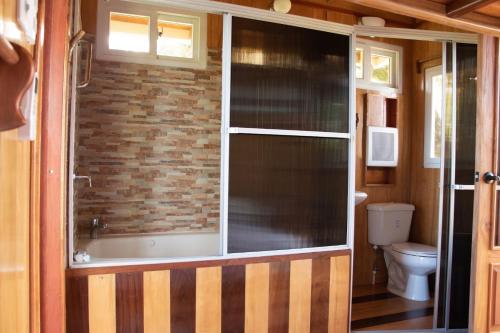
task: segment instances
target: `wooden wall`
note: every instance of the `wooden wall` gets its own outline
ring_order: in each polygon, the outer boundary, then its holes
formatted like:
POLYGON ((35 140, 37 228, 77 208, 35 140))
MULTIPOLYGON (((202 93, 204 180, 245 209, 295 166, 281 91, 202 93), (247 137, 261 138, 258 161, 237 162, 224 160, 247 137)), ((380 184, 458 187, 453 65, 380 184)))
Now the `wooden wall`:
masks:
POLYGON ((350 294, 349 290, 350 256, 349 251, 338 251, 295 255, 214 261, 97 269, 67 270, 67 333, 153 332, 174 333, 230 333, 243 332, 250 333, 267 332, 278 333, 283 332, 296 333, 319 332, 339 333, 348 332, 350 294))
MULTIPOLYGON (((14 332, 19 333, 36 332, 39 324, 38 241, 38 194, 37 190, 38 180, 38 162, 39 142, 22 141, 18 139, 17 129, 5 132, 0 132, 0 332, 14 332)), ((17 22, 17 1, 7 0, 0 0, 0 22, 6 23, 0 26, 0 34, 9 40, 22 46, 33 55, 36 64, 40 62, 38 48, 28 43, 17 22)), ((43 19, 43 11, 41 7, 39 17, 43 19)))
POLYGON ((411 147, 407 143, 411 141, 411 125, 410 116, 412 111, 411 88, 411 74, 413 45, 411 41, 384 39, 376 39, 378 41, 403 47, 403 83, 402 92, 397 95, 397 127, 399 131, 399 161, 394 173, 394 184, 382 185, 365 185, 365 174, 366 111, 365 95, 369 92, 363 89, 357 89, 356 96, 356 104, 359 121, 357 128, 356 157, 356 190, 365 192, 369 195, 366 201, 356 206, 355 211, 355 233, 353 285, 366 285, 372 283, 373 275, 373 267, 375 263, 380 271, 376 275, 376 283, 386 282, 386 269, 381 250, 376 253, 368 242, 368 226, 366 205, 370 203, 389 202, 410 202, 410 161, 411 147))
MULTIPOLYGON (((424 160, 425 112, 425 69, 431 67, 441 65, 442 47, 442 43, 434 42, 413 41, 412 68, 413 90, 412 89, 413 109, 411 113, 411 128, 412 132, 411 151, 411 203, 415 205, 416 209, 413 216, 411 235, 412 241, 437 246, 437 239, 439 211, 439 187, 440 175, 439 168, 423 168, 424 160), (416 63, 421 63, 419 72, 416 63)), ((440 30, 439 25, 425 23, 421 28, 433 29, 440 30)))
MULTIPOLYGON (((386 12, 383 12, 356 5, 339 5, 333 2, 324 5, 324 2, 315 0, 311 1, 294 0, 290 14, 302 16, 334 22, 351 25, 357 24, 359 16, 370 15, 383 16, 387 21, 387 26, 404 27, 408 27, 412 25, 414 20, 410 18, 386 12), (359 13, 361 10, 363 14, 359 13)), ((81 0, 82 24, 82 28, 87 32, 91 34, 96 34, 96 24, 97 0, 81 0)), ((255 8, 266 9, 271 8, 272 0, 218 0, 218 1, 246 6, 255 8)), ((222 28, 222 19, 216 23, 222 28)), ((210 38, 207 43, 210 47, 210 38)))
POLYGON ((0 332, 28 332, 29 326, 30 273, 29 246, 30 200, 30 158, 31 148, 29 142, 22 142, 17 140, 17 130, 0 133, 0 182, 1 186, 0 199, 0 332))

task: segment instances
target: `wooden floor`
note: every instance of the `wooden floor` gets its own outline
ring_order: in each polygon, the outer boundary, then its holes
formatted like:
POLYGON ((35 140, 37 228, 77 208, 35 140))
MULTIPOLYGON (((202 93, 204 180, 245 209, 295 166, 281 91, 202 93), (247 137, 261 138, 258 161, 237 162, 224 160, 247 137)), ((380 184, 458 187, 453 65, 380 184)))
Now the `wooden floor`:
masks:
POLYGON ((399 330, 428 329, 432 328, 433 314, 433 300, 423 302, 411 301, 400 297, 388 292, 385 285, 378 285, 360 286, 353 288, 352 313, 351 330, 356 331, 387 330, 399 330))

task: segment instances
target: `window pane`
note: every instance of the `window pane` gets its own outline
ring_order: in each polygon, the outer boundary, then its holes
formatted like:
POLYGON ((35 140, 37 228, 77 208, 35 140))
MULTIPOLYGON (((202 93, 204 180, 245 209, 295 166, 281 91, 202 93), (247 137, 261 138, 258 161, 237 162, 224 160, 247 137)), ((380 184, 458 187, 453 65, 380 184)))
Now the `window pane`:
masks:
POLYGON ((160 15, 158 22, 158 27, 157 54, 163 56, 186 58, 193 58, 193 24, 171 21, 173 20, 163 20, 160 15))
POLYGON ((237 134, 231 135, 230 142, 228 240, 228 251, 231 253, 302 248, 346 244, 347 224, 348 154, 348 140, 342 139, 307 137, 247 135, 237 134))
POLYGON ((109 32, 109 49, 136 52, 141 52, 145 53, 149 52, 149 16, 141 16, 112 12, 110 13, 109 32))
POLYGON ((356 53, 355 51, 356 60, 355 58, 356 64, 356 78, 360 78, 361 80, 364 76, 363 74, 364 66, 364 52, 362 48, 356 48, 356 53))
POLYGON ((265 128, 318 131, 348 132, 349 114, 349 69, 350 49, 348 36, 241 18, 233 18, 231 85, 231 127, 265 128))
POLYGON ((432 113, 432 123, 431 136, 432 140, 431 151, 431 158, 439 158, 441 155, 441 121, 442 99, 442 74, 438 75, 434 75, 432 78, 432 99, 431 103, 432 113))
POLYGON ((371 60, 372 71, 371 80, 373 82, 387 84, 391 84, 392 70, 392 57, 386 55, 375 53, 372 49, 371 60))

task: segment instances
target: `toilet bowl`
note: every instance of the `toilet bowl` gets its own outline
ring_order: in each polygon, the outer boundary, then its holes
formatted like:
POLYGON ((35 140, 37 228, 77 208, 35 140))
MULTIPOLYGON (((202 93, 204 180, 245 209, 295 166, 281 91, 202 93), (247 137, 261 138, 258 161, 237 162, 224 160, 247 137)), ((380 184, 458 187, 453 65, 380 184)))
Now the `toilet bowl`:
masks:
POLYGON ((427 245, 406 242, 408 243, 396 243, 391 245, 383 246, 385 260, 388 272, 388 282, 387 289, 393 293, 404 298, 416 301, 426 301, 430 299, 428 280, 428 275, 436 272, 437 260, 437 248, 427 245))

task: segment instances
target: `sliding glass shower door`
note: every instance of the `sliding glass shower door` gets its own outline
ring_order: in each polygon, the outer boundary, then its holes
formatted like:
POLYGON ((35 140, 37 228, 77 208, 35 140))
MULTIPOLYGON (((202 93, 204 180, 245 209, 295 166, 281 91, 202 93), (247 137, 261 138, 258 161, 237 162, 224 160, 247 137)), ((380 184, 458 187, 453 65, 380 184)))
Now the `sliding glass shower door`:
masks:
POLYGON ((436 296, 435 317, 435 327, 442 329, 463 329, 468 327, 470 284, 473 216, 474 185, 477 180, 475 173, 476 104, 477 45, 473 44, 466 44, 450 42, 444 44, 444 89, 445 93, 443 125, 444 143, 443 152, 441 217, 440 240, 440 254, 438 272, 438 292, 436 296))
POLYGON ((236 253, 295 249, 344 245, 348 244, 349 196, 349 162, 351 138, 350 102, 351 62, 351 36, 241 18, 232 17, 230 107, 228 126, 228 148, 227 253, 236 253))

